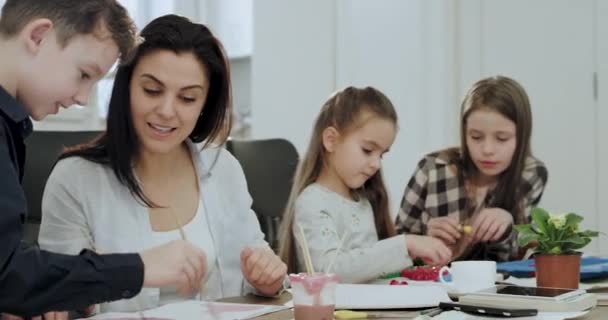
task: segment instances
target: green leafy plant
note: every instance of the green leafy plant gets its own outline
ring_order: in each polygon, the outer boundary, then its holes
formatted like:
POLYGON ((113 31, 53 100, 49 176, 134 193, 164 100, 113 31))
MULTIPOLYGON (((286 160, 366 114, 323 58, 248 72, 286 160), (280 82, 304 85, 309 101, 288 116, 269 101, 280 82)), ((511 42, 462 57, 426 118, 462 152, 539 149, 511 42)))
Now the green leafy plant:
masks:
POLYGON ((570 213, 559 215, 554 215, 541 208, 534 208, 531 212, 532 223, 528 224, 523 224, 514 226, 518 233, 518 245, 523 247, 536 244, 532 249, 535 253, 552 255, 571 254, 584 247, 590 242, 592 237, 597 237, 599 232, 590 230, 580 231, 578 226, 584 218, 574 213, 570 213))

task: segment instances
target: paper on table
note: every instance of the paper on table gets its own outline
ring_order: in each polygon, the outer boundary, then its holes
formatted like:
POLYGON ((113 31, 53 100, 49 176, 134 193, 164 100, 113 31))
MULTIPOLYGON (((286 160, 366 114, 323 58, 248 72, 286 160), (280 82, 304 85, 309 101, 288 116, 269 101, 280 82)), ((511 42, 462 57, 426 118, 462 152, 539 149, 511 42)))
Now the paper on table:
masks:
MULTIPOLYGON (((588 311, 581 312, 539 312, 537 316, 531 317, 519 317, 514 319, 521 320, 557 320, 574 319, 582 316, 588 313, 588 311)), ((433 318, 433 320, 469 320, 506 319, 504 318, 498 317, 478 316, 456 311, 448 311, 450 312, 445 312, 433 318)))
POLYGON ((203 319, 226 320, 232 320, 249 319, 289 308, 283 306, 244 304, 214 302, 198 301, 190 300, 190 301, 168 304, 157 308, 135 313, 110 313, 100 314, 88 319, 109 320, 142 320, 182 320, 203 319))
POLYGON ((439 305, 439 302, 450 302, 446 289, 440 286, 419 286, 397 285, 392 286, 388 285, 350 284, 339 284, 336 289, 336 309, 387 309, 410 308, 435 307, 439 305))
MULTIPOLYGON (((283 306, 290 308, 294 308, 293 299, 292 299, 288 301, 283 304, 283 306)), ((284 291, 287 291, 290 295, 291 297, 292 293, 292 290, 293 289, 289 288, 284 291)))

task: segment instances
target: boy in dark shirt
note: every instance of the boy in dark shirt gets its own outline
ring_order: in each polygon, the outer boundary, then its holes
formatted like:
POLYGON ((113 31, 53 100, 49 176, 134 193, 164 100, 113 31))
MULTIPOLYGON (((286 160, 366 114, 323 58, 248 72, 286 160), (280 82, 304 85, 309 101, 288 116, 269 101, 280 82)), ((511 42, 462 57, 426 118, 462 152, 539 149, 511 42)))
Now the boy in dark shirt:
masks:
MULTIPOLYGON (((144 287, 176 286, 179 292, 186 295, 198 290, 206 270, 205 256, 201 250, 184 241, 177 241, 139 253, 101 255, 85 249, 77 256, 50 253, 22 243, 22 223, 27 213, 27 204, 21 184, 25 154, 24 140, 32 131, 31 118, 37 120, 75 104, 85 105, 93 85, 104 76, 119 56, 125 57, 134 44, 135 28, 125 9, 115 0, 8 0, 2 9, 0 21, 0 127, 0 311, 26 317, 36 316, 51 311, 76 310, 97 303, 133 297, 144 287)), ((51 312, 46 318, 55 317, 51 312)))

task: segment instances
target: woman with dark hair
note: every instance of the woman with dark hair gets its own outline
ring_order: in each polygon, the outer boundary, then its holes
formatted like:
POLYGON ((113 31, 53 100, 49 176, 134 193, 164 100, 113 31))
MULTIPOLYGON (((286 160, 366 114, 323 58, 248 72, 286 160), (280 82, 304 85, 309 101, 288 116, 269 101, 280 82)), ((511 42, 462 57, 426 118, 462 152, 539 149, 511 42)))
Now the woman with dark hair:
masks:
POLYGON ((532 129, 532 115, 528 97, 523 87, 513 79, 502 76, 484 78, 474 84, 462 102, 460 122, 461 147, 442 150, 425 156, 420 162, 406 187, 397 221, 397 230, 401 233, 430 235, 443 241, 453 249, 454 259, 508 261, 519 257, 516 234, 511 225, 529 222, 530 207, 538 205, 548 178, 548 172, 544 164, 532 155, 530 144, 532 129))
MULTIPOLYGON (((242 169, 235 158, 221 147, 230 127, 230 83, 228 63, 221 44, 205 26, 176 15, 167 15, 154 20, 141 31, 142 41, 130 59, 118 68, 110 102, 106 131, 95 141, 67 151, 58 162, 48 180, 43 199, 43 218, 39 240, 41 247, 63 253, 76 253, 85 248, 108 252, 132 252, 182 238, 201 248, 206 254, 207 268, 200 299, 213 299, 244 294, 248 288, 266 295, 275 295, 282 287, 286 267, 266 244, 255 214, 251 209, 251 201, 242 169)), ((153 307, 182 299, 174 288, 145 289, 132 299, 101 305, 101 311, 131 311, 153 307)))

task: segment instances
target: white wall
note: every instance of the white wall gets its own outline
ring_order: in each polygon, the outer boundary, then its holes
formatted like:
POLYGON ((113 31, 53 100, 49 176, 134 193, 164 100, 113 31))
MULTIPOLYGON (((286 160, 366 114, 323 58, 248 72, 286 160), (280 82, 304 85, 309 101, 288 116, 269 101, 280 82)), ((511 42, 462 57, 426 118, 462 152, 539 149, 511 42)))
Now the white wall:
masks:
POLYGON ((422 155, 456 142, 451 133, 455 130, 457 107, 453 96, 452 65, 452 26, 453 20, 449 10, 450 3, 442 1, 418 1, 384 0, 381 6, 375 2, 340 0, 338 4, 337 21, 337 50, 336 54, 337 76, 336 88, 341 88, 350 85, 362 86, 369 85, 376 86, 392 99, 400 118, 400 131, 390 153, 385 157, 384 166, 387 186, 391 197, 392 214, 396 214, 406 184, 422 155))
MULTIPOLYGON (((608 100, 608 18, 608 1, 597 1, 597 5, 595 11, 595 16, 598 26, 595 36, 598 44, 598 50, 594 61, 597 65, 598 75, 597 75, 599 84, 598 89, 597 114, 595 121, 595 125, 598 131, 597 135, 599 139, 596 144, 598 150, 597 157, 598 168, 597 179, 597 188, 596 193, 598 200, 598 224, 595 226, 607 234, 601 235, 603 241, 599 242, 605 245, 608 232, 608 213, 603 211, 608 208, 608 145, 607 141, 608 137, 608 100)), ((602 245, 599 250, 603 255, 608 255, 608 246, 602 245)))
POLYGON ((252 95, 252 138, 284 137, 293 142, 302 153, 308 141, 314 119, 323 102, 335 88, 335 5, 333 1, 320 0, 300 1, 260 0, 254 2, 254 41, 253 45, 251 91, 252 95))
POLYGON ((396 215, 404 188, 418 161, 423 154, 459 141, 456 136, 458 105, 454 92, 453 17, 451 3, 437 0, 383 0, 381 6, 375 1, 311 1, 286 4, 279 0, 255 1, 254 18, 254 47, 252 73, 252 86, 253 138, 284 137, 293 142, 301 154, 305 151, 314 120, 322 104, 332 92, 349 85, 377 87, 393 101, 400 118, 400 129, 395 143, 383 162, 387 185, 391 198, 391 212, 396 215))

